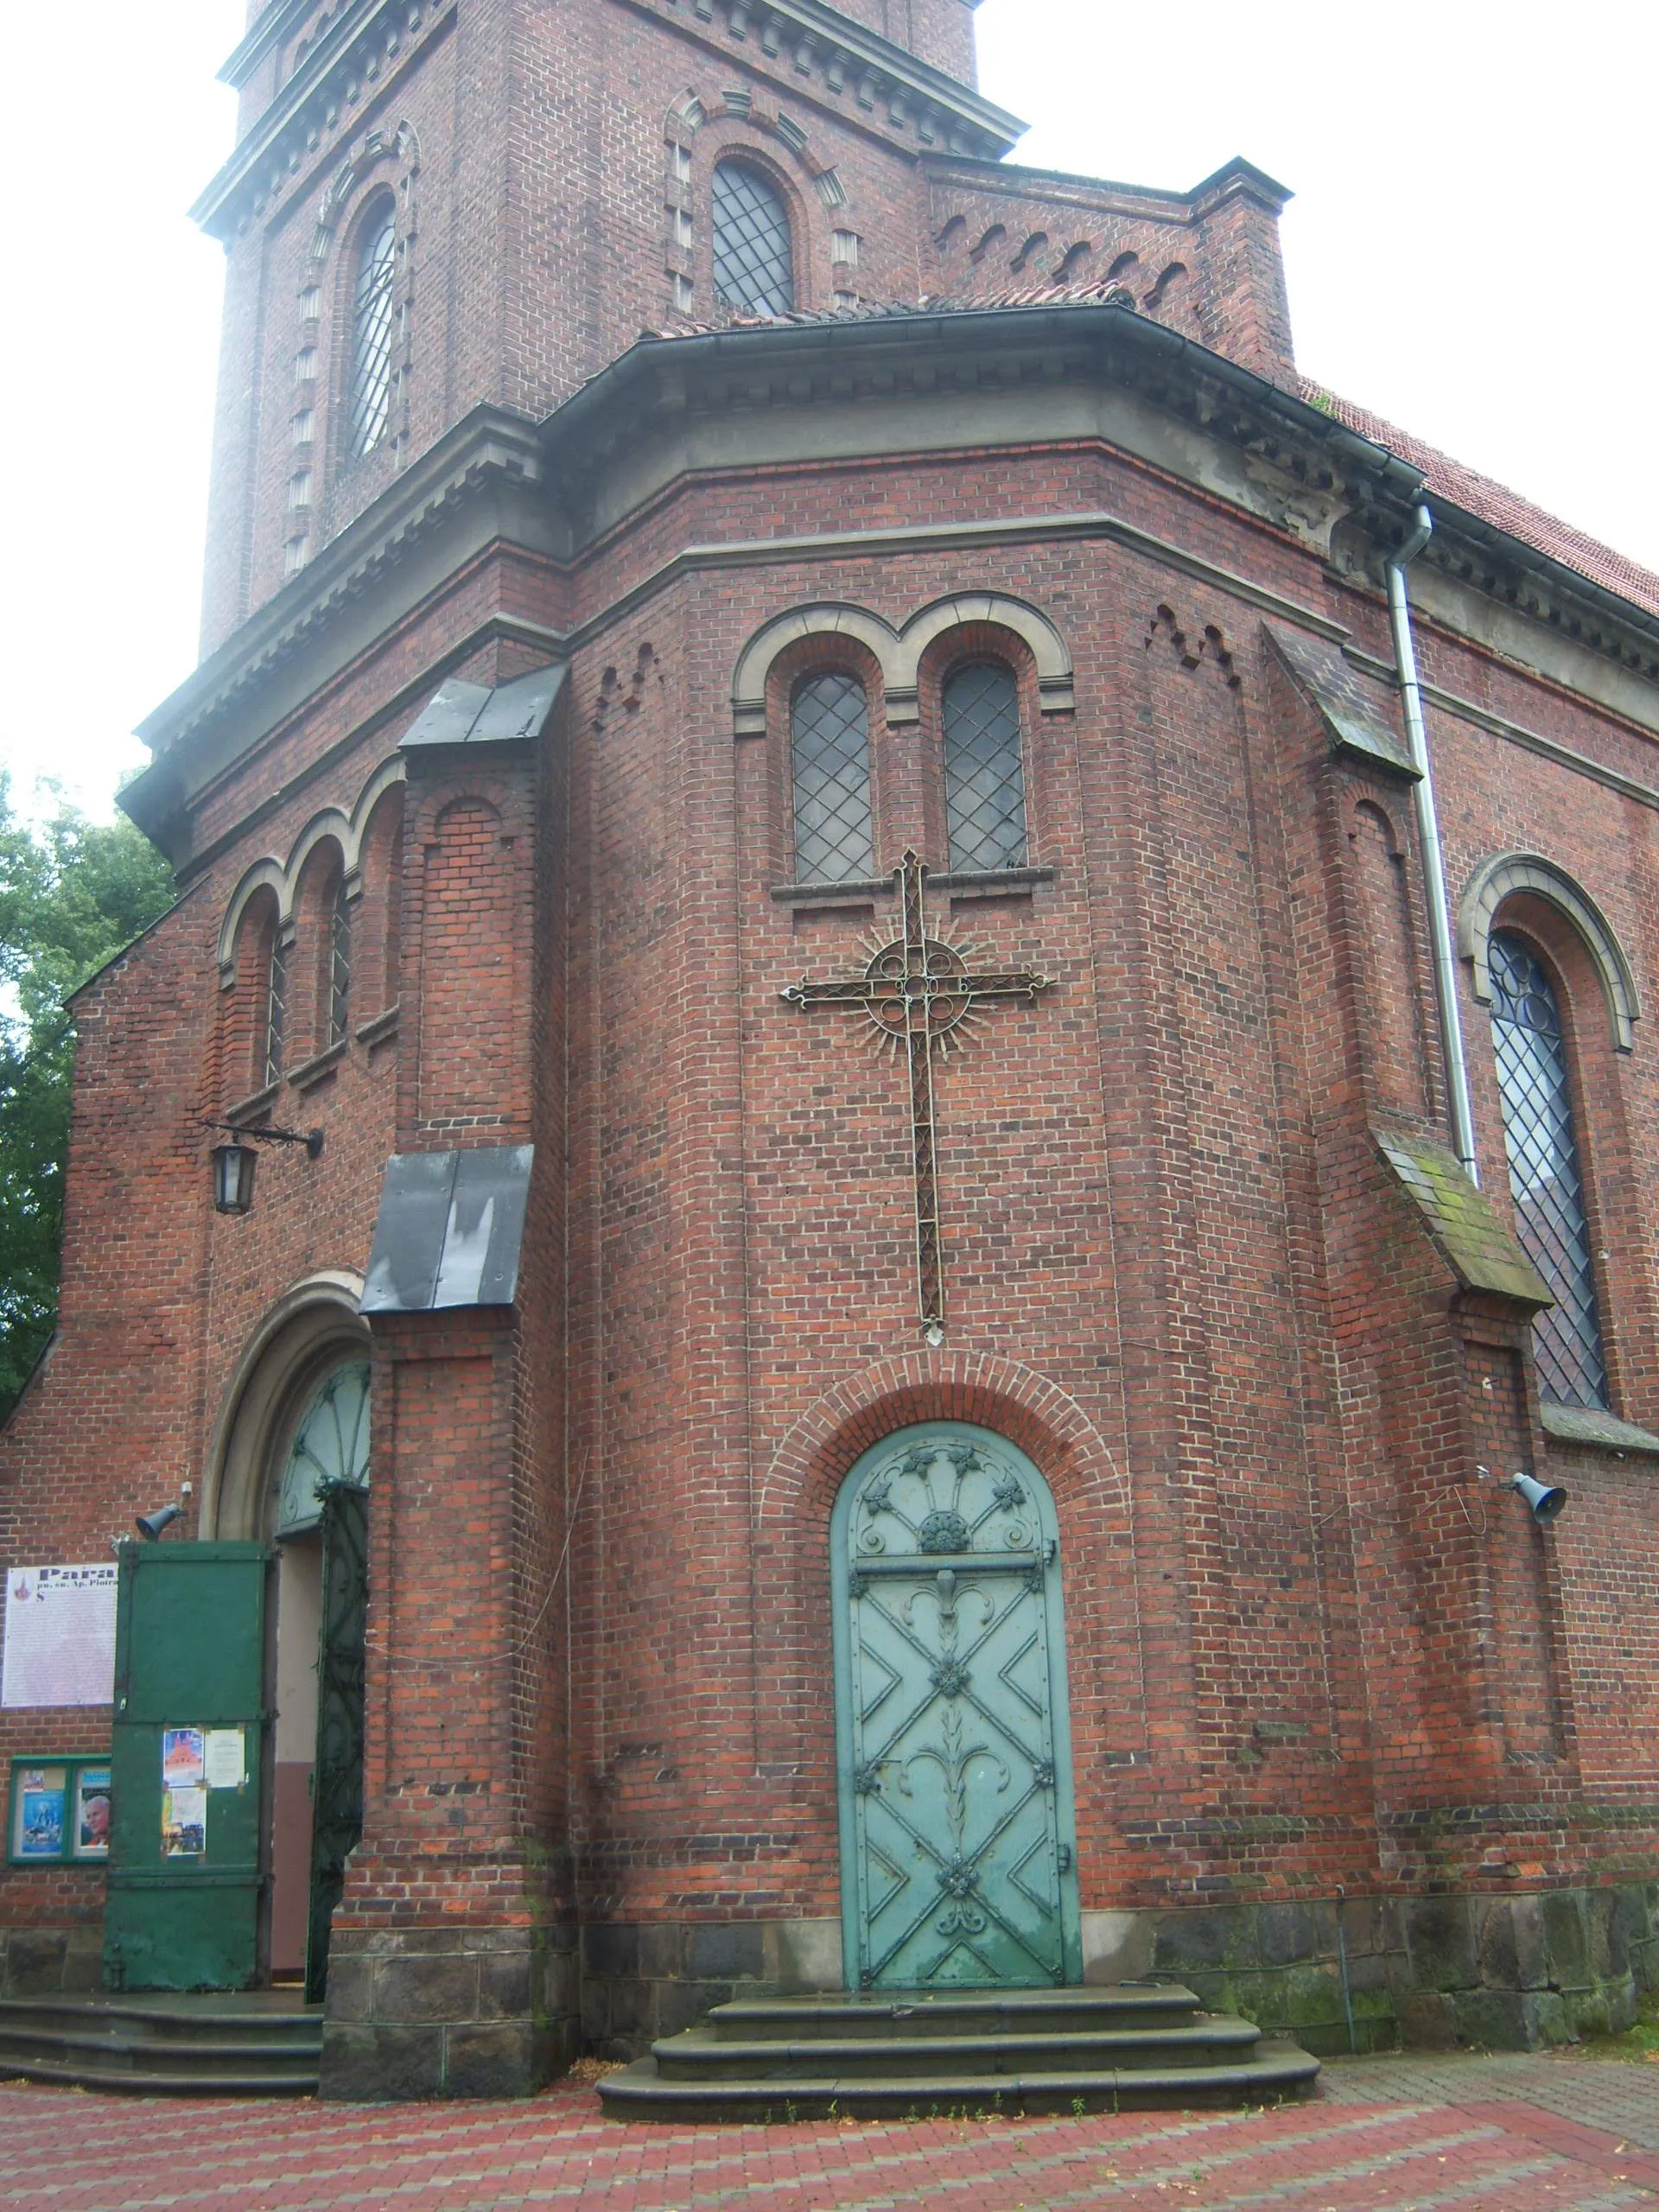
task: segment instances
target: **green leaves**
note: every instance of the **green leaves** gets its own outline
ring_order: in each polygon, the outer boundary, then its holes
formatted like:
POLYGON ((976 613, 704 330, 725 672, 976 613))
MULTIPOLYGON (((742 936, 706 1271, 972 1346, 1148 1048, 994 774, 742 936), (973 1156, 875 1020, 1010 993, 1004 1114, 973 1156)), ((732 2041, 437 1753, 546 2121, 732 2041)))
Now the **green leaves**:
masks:
POLYGON ((64 999, 164 912, 174 896, 171 870, 131 824, 97 825, 65 802, 46 823, 30 824, 14 812, 7 776, 0 770, 0 1420, 9 1414, 55 1324, 63 1186, 74 1053, 73 1026, 64 1009, 64 999))

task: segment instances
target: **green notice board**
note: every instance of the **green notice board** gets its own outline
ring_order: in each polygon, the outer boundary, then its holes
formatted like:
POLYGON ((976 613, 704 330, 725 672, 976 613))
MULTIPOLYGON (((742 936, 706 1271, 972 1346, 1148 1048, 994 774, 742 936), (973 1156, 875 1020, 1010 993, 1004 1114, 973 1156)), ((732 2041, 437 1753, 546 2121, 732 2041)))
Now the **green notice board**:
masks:
POLYGON ((112 1988, 132 1990, 237 1989, 257 1978, 264 1842, 264 1620, 270 1555, 257 1542, 134 1543, 120 1548, 111 1777, 112 1806, 105 1951, 105 1981, 112 1988))

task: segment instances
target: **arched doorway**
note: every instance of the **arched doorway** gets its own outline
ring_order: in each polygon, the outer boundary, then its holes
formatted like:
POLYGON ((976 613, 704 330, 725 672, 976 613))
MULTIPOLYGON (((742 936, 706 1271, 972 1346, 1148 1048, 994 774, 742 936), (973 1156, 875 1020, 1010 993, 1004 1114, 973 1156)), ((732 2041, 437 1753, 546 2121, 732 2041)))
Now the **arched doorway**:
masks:
POLYGON ((359 1352, 334 1361, 297 1396, 274 1478, 269 1485, 266 1530, 276 1559, 270 1676, 273 1683, 270 1813, 269 1968, 273 1982, 304 1980, 314 1999, 323 1993, 330 1916, 341 1892, 345 1858, 361 1834, 363 1643, 366 1596, 366 1501, 370 1474, 370 1366, 359 1352))
POLYGON ((843 1939, 849 1988, 1039 1987, 1081 1981, 1081 1953, 1064 1622, 1056 1514, 1048 1485, 1028 1458, 992 1431, 941 1421, 900 1431, 863 1454, 841 1487, 831 1523, 843 1939))

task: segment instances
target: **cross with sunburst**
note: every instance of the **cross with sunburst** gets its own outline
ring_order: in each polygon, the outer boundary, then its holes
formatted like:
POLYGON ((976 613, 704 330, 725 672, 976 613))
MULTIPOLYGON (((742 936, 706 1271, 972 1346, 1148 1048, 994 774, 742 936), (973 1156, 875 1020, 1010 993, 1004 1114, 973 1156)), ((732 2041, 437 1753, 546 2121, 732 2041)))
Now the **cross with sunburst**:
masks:
POLYGON ((913 851, 907 851, 895 874, 902 897, 903 935, 875 946, 861 975, 815 983, 805 979, 780 994, 786 1001, 804 1009, 827 1006, 863 1011, 881 1039, 906 1053, 909 1074, 915 1200, 918 1296, 924 1333, 936 1347, 944 1339, 945 1310, 934 1094, 934 1059, 963 1044, 976 1020, 979 1001, 1022 998, 1032 1003, 1052 980, 1029 969, 978 969, 970 964, 974 949, 961 950, 926 933, 923 897, 926 869, 913 851))

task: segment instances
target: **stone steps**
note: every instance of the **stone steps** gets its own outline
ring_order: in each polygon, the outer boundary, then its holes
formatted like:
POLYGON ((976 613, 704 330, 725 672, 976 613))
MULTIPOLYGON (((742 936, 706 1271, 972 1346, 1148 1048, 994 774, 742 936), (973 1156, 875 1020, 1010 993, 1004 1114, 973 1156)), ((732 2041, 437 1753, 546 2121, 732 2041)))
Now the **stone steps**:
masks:
POLYGON ((135 2093, 307 2095, 317 2089, 322 2037, 321 2010, 262 1993, 250 1997, 215 1994, 162 2000, 106 1997, 0 1999, 0 2076, 135 2093))
POLYGON ((1203 2012, 1192 1991, 1168 1986, 1093 1989, 741 2000, 716 2007, 698 2027, 655 2043, 649 2056, 600 2080, 602 2108, 615 2119, 782 2120, 832 2116, 929 2117, 941 2113, 1189 2107, 1270 2101, 1306 2092, 1319 2072, 1319 2062, 1288 2042, 1266 2041, 1249 2022, 1203 2012))

